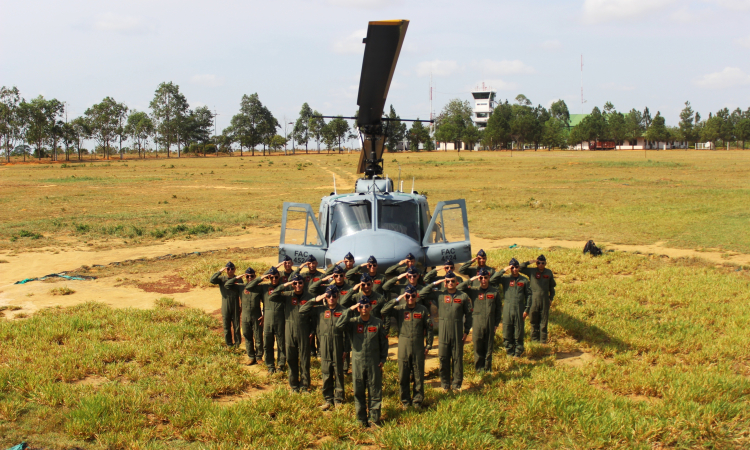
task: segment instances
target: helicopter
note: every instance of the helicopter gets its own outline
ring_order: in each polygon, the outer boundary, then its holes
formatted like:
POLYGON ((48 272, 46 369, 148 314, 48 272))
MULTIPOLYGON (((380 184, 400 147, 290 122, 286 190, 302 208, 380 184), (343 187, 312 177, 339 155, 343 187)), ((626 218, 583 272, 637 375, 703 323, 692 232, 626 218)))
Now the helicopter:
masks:
POLYGON ((392 179, 387 176, 383 178, 383 156, 388 120, 382 116, 387 96, 408 26, 409 20, 370 21, 364 41, 365 47, 357 101, 359 108, 356 118, 362 147, 356 173, 364 175, 356 180, 354 192, 338 194, 335 185, 331 195, 323 197, 316 217, 310 204, 284 202, 279 247, 279 263, 288 255, 295 265, 301 265, 311 254, 327 267, 343 259, 351 251, 356 265, 363 264, 371 255, 377 259, 379 272, 399 262, 409 253, 413 254, 419 267, 441 266, 446 260, 463 261, 471 259, 471 247, 465 199, 438 202, 432 214, 426 196, 414 190, 414 179, 411 191, 405 193, 400 179, 396 190, 392 179))

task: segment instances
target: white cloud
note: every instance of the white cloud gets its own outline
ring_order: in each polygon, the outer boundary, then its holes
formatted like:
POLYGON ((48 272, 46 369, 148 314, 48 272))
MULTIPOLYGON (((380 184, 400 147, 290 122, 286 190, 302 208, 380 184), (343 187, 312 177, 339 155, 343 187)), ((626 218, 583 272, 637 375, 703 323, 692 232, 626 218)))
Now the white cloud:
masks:
POLYGON ((340 54, 360 54, 364 52, 365 44, 363 44, 363 40, 366 36, 366 29, 360 29, 341 39, 334 42, 333 47, 333 51, 340 54))
POLYGON ((463 70, 456 61, 448 60, 450 61, 436 60, 431 61, 426 61, 418 63, 416 70, 418 76, 422 77, 431 75, 442 77, 449 76, 463 70))
POLYGON ((695 86, 711 89, 720 89, 750 85, 750 75, 746 74, 739 68, 727 67, 723 71, 707 74, 693 81, 695 86))
POLYGON ((382 9, 391 6, 399 5, 403 3, 403 0, 328 0, 327 3, 331 5, 361 9, 382 9))
POLYGON ((741 47, 750 48, 750 36, 747 37, 734 39, 734 42, 741 47))
POLYGON ((477 89, 481 89, 482 83, 487 88, 497 91, 515 90, 520 86, 515 83, 511 82, 507 82, 503 80, 499 79, 491 79, 489 80, 485 80, 478 82, 474 85, 466 88, 467 91, 471 91, 477 89))
POLYGON ((191 77, 191 83, 207 87, 216 87, 220 86, 224 84, 224 77, 218 77, 213 74, 198 74, 191 77))
POLYGON ((536 71, 531 67, 519 60, 508 60, 496 61, 485 59, 476 64, 478 70, 480 70, 484 75, 497 76, 519 74, 532 74, 536 71))
POLYGON ((125 34, 138 34, 153 31, 154 27, 147 24, 140 18, 132 16, 119 15, 110 12, 100 15, 95 21, 93 27, 95 30, 125 34))
POLYGON ((630 91, 635 90, 635 86, 624 85, 613 82, 609 82, 609 83, 600 84, 599 86, 600 88, 605 90, 622 91, 630 91))
POLYGON ((584 21, 591 23, 597 23, 614 20, 629 19, 646 15, 663 9, 677 1, 675 0, 584 0, 583 9, 584 21))
POLYGON ((727 9, 738 11, 746 11, 750 10, 750 0, 710 0, 711 3, 714 3, 727 9))
POLYGON ((558 50, 562 48, 562 44, 557 40, 546 40, 540 44, 541 49, 550 50, 548 51, 558 50))

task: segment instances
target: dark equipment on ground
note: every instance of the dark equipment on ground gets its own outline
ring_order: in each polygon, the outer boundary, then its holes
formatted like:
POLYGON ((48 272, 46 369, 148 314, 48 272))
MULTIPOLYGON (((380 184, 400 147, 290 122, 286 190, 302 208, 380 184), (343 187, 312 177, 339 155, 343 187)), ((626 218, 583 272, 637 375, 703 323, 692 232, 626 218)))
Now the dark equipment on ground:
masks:
POLYGON ((602 255, 602 250, 598 247, 595 244, 593 240, 589 240, 585 245, 583 251, 584 254, 588 253, 592 256, 598 256, 602 255))

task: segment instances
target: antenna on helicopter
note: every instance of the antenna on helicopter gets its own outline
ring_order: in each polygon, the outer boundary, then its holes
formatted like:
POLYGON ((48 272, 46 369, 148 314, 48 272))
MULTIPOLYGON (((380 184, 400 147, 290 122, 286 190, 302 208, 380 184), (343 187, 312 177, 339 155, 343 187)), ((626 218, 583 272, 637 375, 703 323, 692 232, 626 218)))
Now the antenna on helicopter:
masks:
POLYGON ((337 195, 336 180, 335 173, 333 176, 333 183, 334 191, 334 195, 337 195))

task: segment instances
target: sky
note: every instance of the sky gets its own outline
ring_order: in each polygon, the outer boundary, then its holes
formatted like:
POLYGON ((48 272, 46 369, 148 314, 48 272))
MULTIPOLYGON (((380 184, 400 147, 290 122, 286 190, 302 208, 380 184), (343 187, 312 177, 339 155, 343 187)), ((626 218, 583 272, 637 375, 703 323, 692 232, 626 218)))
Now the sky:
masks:
POLYGON ((76 117, 108 95, 132 109, 147 111, 159 82, 170 81, 178 84, 192 108, 205 105, 218 112, 217 126, 220 133, 238 111, 242 95, 256 93, 282 124, 295 121, 304 102, 325 115, 354 115, 367 23, 372 20, 406 19, 410 22, 387 101, 403 119, 428 118, 430 114, 430 75, 433 87, 432 110, 437 114, 450 99, 471 100, 470 91, 482 82, 496 89, 501 100, 522 94, 545 107, 562 98, 572 113, 586 112, 609 101, 621 112, 648 107, 654 116, 660 110, 669 125, 676 125, 686 100, 704 117, 722 108, 750 108, 750 0, 655 0, 461 1, 357 0, 255 1, 134 0, 0 1, 0 85, 17 86, 26 100, 41 95, 67 102, 69 118, 76 117), (581 104, 581 79, 585 103, 581 104))

